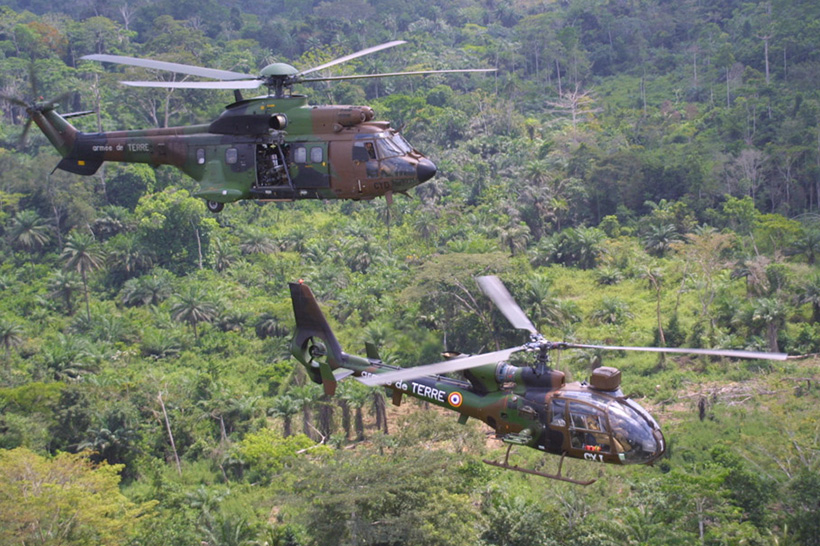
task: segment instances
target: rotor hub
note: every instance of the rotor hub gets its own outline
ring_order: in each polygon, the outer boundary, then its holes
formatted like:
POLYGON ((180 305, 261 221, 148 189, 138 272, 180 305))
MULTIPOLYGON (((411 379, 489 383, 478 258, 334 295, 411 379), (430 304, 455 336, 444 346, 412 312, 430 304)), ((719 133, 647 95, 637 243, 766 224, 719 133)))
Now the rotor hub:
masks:
POLYGON ((299 73, 296 68, 286 63, 273 63, 268 65, 261 70, 260 75, 265 78, 285 78, 294 76, 299 73))

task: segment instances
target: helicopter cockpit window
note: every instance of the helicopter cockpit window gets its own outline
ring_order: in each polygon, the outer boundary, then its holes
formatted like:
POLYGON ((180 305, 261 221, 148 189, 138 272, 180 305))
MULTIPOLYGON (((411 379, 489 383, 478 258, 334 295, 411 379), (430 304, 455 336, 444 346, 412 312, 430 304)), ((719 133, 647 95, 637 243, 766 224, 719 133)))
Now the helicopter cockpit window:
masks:
POLYGON ((401 147, 391 138, 382 138, 376 140, 376 143, 380 158, 387 158, 405 155, 405 153, 401 147))
POLYGON ((613 436, 615 447, 624 462, 629 463, 643 463, 655 457, 659 447, 650 424, 639 412, 625 404, 615 404, 609 408, 609 416, 612 427, 613 436))
POLYGON ((590 405, 574 402, 570 402, 569 408, 571 440, 573 448, 594 452, 609 452, 611 448, 610 436, 607 430, 606 418, 602 410, 590 405))
POLYGON ((402 149, 405 154, 413 152, 413 148, 402 135, 396 133, 393 137, 394 143, 401 149, 402 149))
POLYGON ((312 163, 319 163, 323 162, 323 149, 320 147, 312 147, 310 151, 310 159, 312 163))
POLYGON ((238 159, 238 153, 236 148, 227 148, 225 156, 225 160, 227 164, 233 164, 237 163, 238 159))
POLYGON ((550 408, 550 425, 558 427, 566 427, 566 416, 565 412, 566 404, 565 400, 561 399, 553 399, 550 408))

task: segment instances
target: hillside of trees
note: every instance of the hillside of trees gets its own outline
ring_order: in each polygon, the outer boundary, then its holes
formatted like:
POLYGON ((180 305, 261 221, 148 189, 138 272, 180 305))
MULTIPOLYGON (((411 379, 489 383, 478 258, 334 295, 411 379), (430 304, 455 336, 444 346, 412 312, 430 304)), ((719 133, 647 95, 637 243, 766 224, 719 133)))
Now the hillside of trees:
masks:
MULTIPOLYGON (((21 98, 67 96, 59 111, 96 111, 72 120, 84 132, 207 123, 234 100, 231 92, 125 88, 124 69, 78 60, 89 53, 128 55, 254 73, 270 62, 285 61, 301 69, 395 38, 409 43, 333 68, 335 74, 497 66, 497 74, 363 80, 298 88, 316 104, 367 104, 438 165, 439 175, 394 202, 233 203, 214 216, 192 194, 197 184, 173 168, 108 163, 90 178, 53 170, 60 158, 36 127, 20 142, 27 114, 11 101, 0 104, 0 544, 181 546, 446 545, 820 545, 820 432, 816 367, 820 343, 820 4, 803 0, 623 0, 398 2, 390 0, 236 2, 148 0, 52 4, 38 0, 0 0, 0 96, 21 98), (381 391, 345 380, 329 400, 289 355, 293 321, 287 282, 303 278, 316 294, 347 352, 363 355, 366 342, 375 343, 387 363, 408 366, 439 361, 443 350, 477 353, 524 342, 472 281, 479 274, 498 274, 545 337, 578 342, 784 351, 796 357, 782 363, 575 350, 555 355, 554 365, 580 381, 601 364, 622 369, 623 389, 657 417, 670 444, 666 457, 654 467, 613 467, 569 460, 564 467, 572 476, 599 480, 587 489, 493 468, 480 460, 503 457, 505 447, 483 425, 413 402, 394 409, 381 391)), ((517 465, 553 470, 558 460, 520 447, 512 453, 517 465)))

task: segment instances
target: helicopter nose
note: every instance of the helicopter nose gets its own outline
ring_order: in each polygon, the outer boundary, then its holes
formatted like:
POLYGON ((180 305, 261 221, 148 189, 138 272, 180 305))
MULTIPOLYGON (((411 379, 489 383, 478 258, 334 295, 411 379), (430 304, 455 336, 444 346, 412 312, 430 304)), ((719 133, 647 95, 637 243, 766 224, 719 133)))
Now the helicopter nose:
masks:
POLYGON ((435 164, 428 159, 424 158, 418 161, 416 170, 419 183, 422 183, 432 178, 437 172, 437 168, 435 164))

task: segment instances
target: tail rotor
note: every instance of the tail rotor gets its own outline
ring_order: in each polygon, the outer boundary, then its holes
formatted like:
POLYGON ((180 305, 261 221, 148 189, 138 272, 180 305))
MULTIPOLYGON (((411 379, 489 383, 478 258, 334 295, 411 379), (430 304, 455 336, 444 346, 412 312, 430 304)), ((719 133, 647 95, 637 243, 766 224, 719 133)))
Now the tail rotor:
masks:
POLYGON ((25 111, 27 118, 18 141, 18 148, 24 148, 27 141, 28 135, 35 117, 55 109, 59 104, 71 97, 74 92, 64 92, 51 100, 45 101, 39 93, 40 86, 33 63, 29 66, 29 73, 28 77, 30 86, 30 97, 40 97, 28 101, 19 97, 4 94, 0 94, 0 100, 6 101, 12 105, 25 111))

